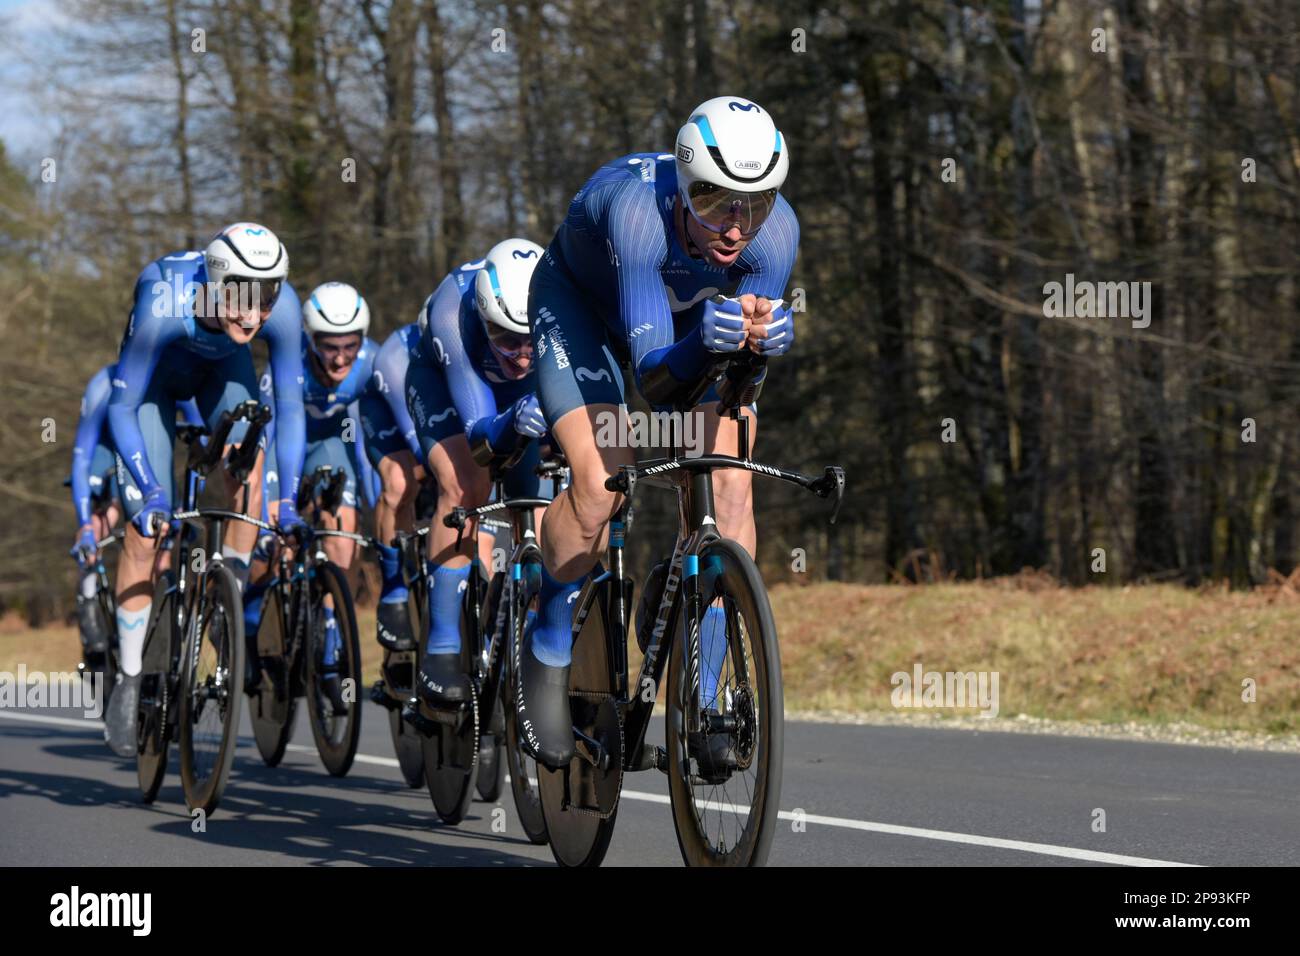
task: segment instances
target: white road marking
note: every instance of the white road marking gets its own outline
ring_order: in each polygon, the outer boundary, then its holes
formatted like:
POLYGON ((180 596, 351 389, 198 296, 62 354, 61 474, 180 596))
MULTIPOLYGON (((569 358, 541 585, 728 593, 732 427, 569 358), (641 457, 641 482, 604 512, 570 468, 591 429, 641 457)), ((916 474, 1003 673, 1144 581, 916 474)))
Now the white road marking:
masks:
MULTIPOLYGON (((839 828, 1017 851, 1084 861, 1141 867, 1191 867, 1199 865, 1089 850, 1072 847, 982 836, 978 835, 811 814, 796 814, 790 811, 779 811, 778 818, 787 821, 797 821, 839 828)), ((20 713, 0 709, 0 717, 16 720, 89 730, 102 728, 102 721, 20 713)), ((624 788, 620 798, 665 805, 670 804, 670 798, 664 795, 632 790, 624 788)), ((362 754, 356 754, 355 762, 393 768, 400 766, 396 759, 362 754)), ((287 750, 315 755, 315 747, 289 744, 287 750)), ((717 804, 710 804, 711 809, 722 809, 717 804)))
POLYGON ((0 710, 0 717, 17 720, 71 727, 88 730, 103 730, 103 720, 86 718, 82 719, 20 713, 7 710, 0 710))

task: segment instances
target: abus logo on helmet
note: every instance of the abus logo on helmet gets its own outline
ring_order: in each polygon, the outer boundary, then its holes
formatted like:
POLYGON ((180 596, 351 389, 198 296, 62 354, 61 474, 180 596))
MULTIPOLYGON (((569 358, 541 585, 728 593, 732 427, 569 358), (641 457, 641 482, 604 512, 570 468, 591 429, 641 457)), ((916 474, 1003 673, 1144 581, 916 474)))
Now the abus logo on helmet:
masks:
POLYGON ((754 170, 762 169, 761 163, 757 161, 735 161, 732 166, 737 169, 754 170))
POLYGON ((762 112, 759 106, 753 103, 743 103, 735 101, 730 101, 728 105, 729 110, 736 111, 751 111, 762 112))
POLYGON ((677 158, 683 162, 690 163, 693 158, 693 149, 684 145, 679 145, 677 149, 677 158))
POLYGON ((209 268, 225 271, 229 269, 229 264, 228 260, 218 257, 209 255, 206 261, 209 268))

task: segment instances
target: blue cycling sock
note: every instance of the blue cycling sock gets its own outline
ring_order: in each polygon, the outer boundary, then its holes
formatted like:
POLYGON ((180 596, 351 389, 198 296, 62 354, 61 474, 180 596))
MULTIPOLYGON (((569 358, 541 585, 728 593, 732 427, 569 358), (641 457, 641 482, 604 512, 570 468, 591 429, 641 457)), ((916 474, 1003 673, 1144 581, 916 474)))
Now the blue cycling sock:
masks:
POLYGON ((334 610, 331 606, 324 606, 322 610, 324 619, 324 644, 323 663, 326 668, 337 667, 341 646, 341 636, 334 610))
POLYGON ((401 569, 401 555, 397 548, 379 544, 378 548, 382 577, 381 592, 380 599, 381 603, 405 603, 408 598, 408 591, 405 585, 401 569))
POLYGON ((543 567, 539 602, 539 614, 531 643, 532 653, 537 660, 552 667, 561 667, 570 665, 572 652, 572 616, 574 604, 585 577, 566 583, 557 581, 543 567))
POLYGON ((427 637, 426 653, 458 653, 460 649, 461 594, 468 580, 472 565, 455 568, 436 566, 431 562, 426 562, 426 571, 429 577, 430 603, 429 629, 427 637))
POLYGON ((716 709, 714 699, 716 695, 719 675, 726 657, 728 647, 726 631, 726 613, 723 607, 711 606, 706 608, 700 624, 700 642, 701 674, 699 696, 701 707, 716 709))
POLYGON ((255 635, 259 626, 263 598, 268 586, 268 582, 256 583, 250 582, 245 589, 243 599, 245 630, 247 635, 255 635))

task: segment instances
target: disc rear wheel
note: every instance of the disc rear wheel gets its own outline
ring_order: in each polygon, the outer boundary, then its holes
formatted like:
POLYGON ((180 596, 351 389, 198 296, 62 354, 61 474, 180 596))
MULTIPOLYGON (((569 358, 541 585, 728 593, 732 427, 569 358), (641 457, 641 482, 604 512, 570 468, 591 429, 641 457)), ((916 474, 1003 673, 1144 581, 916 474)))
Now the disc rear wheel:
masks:
MULTIPOLYGON (((608 755, 608 763, 603 769, 594 766, 580 754, 575 754, 568 766, 555 770, 537 764, 539 789, 548 838, 554 858, 562 866, 598 866, 603 860, 613 834, 621 788, 623 752, 622 717, 614 698, 615 689, 611 684, 606 633, 606 601, 602 585, 587 585, 601 588, 574 645, 570 675, 570 707, 574 726, 600 743, 608 755)), ((584 597, 579 597, 579 606, 583 606, 584 597)))
POLYGON ((360 650, 354 609, 350 592, 342 572, 333 563, 322 561, 315 564, 312 582, 312 628, 307 650, 308 656, 307 700, 313 735, 321 760, 332 776, 345 776, 352 765, 358 745, 361 723, 361 700, 359 692, 361 677, 360 650), (324 669, 327 607, 331 610, 337 631, 337 646, 331 666, 337 669, 328 673, 324 669), (338 701, 328 691, 326 681, 338 680, 338 701))
POLYGON ((257 749, 267 767, 279 766, 292 735, 296 717, 297 701, 291 694, 289 675, 289 663, 286 658, 288 644, 284 621, 280 589, 272 586, 267 592, 262 605, 262 613, 256 640, 257 658, 254 664, 260 675, 257 691, 248 698, 248 709, 257 749))

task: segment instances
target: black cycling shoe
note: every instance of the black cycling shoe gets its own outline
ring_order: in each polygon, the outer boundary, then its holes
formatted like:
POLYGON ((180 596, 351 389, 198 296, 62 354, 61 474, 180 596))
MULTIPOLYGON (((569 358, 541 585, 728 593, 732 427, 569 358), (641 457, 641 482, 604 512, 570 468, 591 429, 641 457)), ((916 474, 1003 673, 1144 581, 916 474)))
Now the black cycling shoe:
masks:
POLYGON ((334 716, 344 716, 348 710, 348 705, 342 695, 342 682, 337 669, 326 669, 321 672, 320 687, 331 706, 334 716))
POLYGON ((462 670, 460 652, 446 653, 429 653, 424 656, 417 678, 419 697, 428 706, 435 709, 454 709, 470 700, 470 689, 468 676, 462 670))
POLYGON ((114 753, 122 757, 130 757, 138 754, 137 716, 142 675, 129 676, 119 673, 104 715, 105 731, 105 741, 114 753))
POLYGON ((524 749, 537 760, 552 769, 558 769, 567 765, 574 756, 573 722, 569 701, 569 666, 557 667, 540 662, 531 651, 531 634, 520 652, 520 670, 516 703, 517 716, 524 749))
POLYGON ((108 625, 103 619, 102 609, 97 599, 92 598, 88 599, 78 595, 77 600, 77 617, 79 630, 84 650, 88 654, 104 654, 108 647, 108 625))
MULTIPOLYGON (((731 735, 725 732, 713 733, 699 731, 688 734, 688 754, 696 761, 697 775, 708 784, 723 784, 737 768, 737 762, 733 752, 731 735)), ((713 711, 706 711, 703 716, 705 720, 719 716, 713 711)))
POLYGON ((377 633, 378 641, 382 647, 395 651, 406 651, 414 649, 416 644, 412 630, 407 605, 404 601, 400 603, 380 603, 377 612, 377 633))

